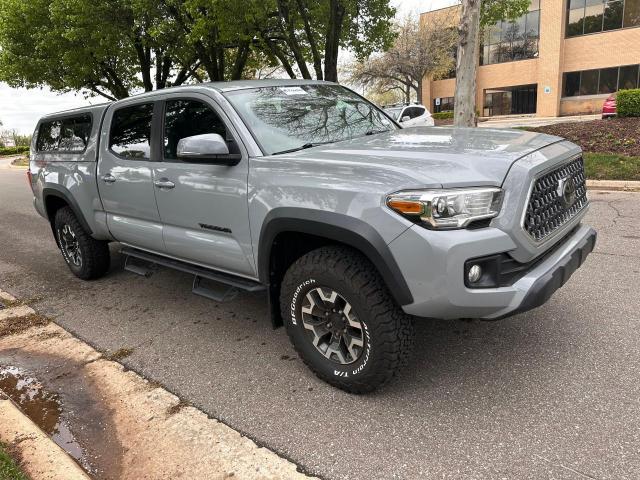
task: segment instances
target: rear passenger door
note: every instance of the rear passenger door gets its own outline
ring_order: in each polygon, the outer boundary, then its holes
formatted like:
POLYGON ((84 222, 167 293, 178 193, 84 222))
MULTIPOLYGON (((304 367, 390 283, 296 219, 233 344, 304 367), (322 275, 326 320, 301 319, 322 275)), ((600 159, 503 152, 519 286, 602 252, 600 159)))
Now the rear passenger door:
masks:
POLYGON ((158 146, 154 147, 154 131, 155 121, 154 109, 159 108, 161 104, 151 101, 124 104, 107 110, 101 136, 100 157, 98 165, 98 186, 103 208, 107 215, 107 226, 116 240, 136 247, 157 252, 164 252, 162 226, 156 203, 153 179, 153 167, 159 158, 158 146))
POLYGON ((253 262, 247 203, 248 155, 238 135, 228 117, 215 101, 204 95, 194 93, 189 95, 173 94, 165 97, 162 120, 162 161, 153 165, 155 180, 169 186, 156 188, 157 203, 163 225, 163 236, 167 254, 186 261, 228 272, 254 278, 256 274, 253 262), (177 157, 177 146, 180 139, 191 136, 212 133, 219 134, 225 139, 230 152, 242 154, 239 164, 232 166, 217 164, 213 161, 183 160, 177 157))

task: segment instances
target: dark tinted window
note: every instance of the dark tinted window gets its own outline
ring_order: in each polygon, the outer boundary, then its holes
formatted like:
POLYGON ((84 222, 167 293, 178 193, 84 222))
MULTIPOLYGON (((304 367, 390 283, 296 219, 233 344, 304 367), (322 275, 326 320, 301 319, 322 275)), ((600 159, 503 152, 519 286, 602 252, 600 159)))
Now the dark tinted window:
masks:
POLYGON ((141 160, 150 158, 150 145, 153 104, 144 104, 121 108, 114 113, 111 127, 109 148, 116 153, 128 159, 139 159, 141 160))
POLYGON ((632 66, 626 66, 620 68, 619 81, 619 85, 618 89, 633 89, 638 88, 638 77, 639 65, 634 65, 632 66))
POLYGON ((623 27, 633 27, 640 26, 640 0, 626 0, 624 7, 624 14, 623 27))
POLYGON ((568 37, 629 27, 640 26, 640 0, 572 0, 568 1, 567 32, 568 37))
POLYGON ((564 96, 574 96, 579 95, 580 79, 580 72, 573 72, 565 74, 565 81, 564 96))
POLYGON ((600 73, 599 88, 598 93, 602 94, 615 92, 617 90, 618 74, 618 67, 615 68, 601 69, 600 73))
POLYGON ((608 3, 605 7, 603 26, 603 30, 610 30, 622 28, 623 9, 624 3, 622 0, 614 1, 608 3))
POLYGON ((201 102, 193 100, 176 100, 174 101, 167 101, 166 106, 164 133, 164 155, 166 159, 176 159, 177 146, 180 139, 187 137, 196 135, 213 133, 221 135, 225 140, 227 137, 225 125, 213 109, 201 102))
POLYGON ((42 152, 53 151, 57 150, 60 139, 62 124, 60 120, 46 122, 41 124, 39 128, 37 143, 37 151, 42 152))
POLYGON ((58 150, 65 152, 82 152, 86 149, 89 139, 91 133, 92 123, 90 115, 82 115, 84 116, 65 118, 62 122, 61 136, 58 150))
POLYGON ((580 91, 580 95, 589 95, 598 93, 598 88, 599 70, 591 70, 582 72, 581 79, 580 91))
POLYGON ((92 123, 90 114, 86 114, 42 123, 39 129, 36 147, 38 152, 82 153, 85 150, 91 133, 92 123))

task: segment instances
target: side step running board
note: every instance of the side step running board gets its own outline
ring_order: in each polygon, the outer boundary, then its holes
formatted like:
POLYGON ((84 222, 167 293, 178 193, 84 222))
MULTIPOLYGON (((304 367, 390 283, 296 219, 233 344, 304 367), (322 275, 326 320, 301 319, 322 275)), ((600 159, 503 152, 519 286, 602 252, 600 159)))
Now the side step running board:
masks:
POLYGON ((258 282, 217 271, 143 251, 128 247, 123 247, 120 252, 127 257, 125 261, 125 269, 133 273, 148 277, 152 274, 154 265, 159 265, 194 275, 192 293, 220 302, 230 301, 235 298, 240 290, 251 292, 265 291, 267 287, 258 282), (139 260, 149 265, 140 265, 131 261, 131 259, 139 260), (203 285, 203 280, 208 280, 211 285, 207 287, 203 285))

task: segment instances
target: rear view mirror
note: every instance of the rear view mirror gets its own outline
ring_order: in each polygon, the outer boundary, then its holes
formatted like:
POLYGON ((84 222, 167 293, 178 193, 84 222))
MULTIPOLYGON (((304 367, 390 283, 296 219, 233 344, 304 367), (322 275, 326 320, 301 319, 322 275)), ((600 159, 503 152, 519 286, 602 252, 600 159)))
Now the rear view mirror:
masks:
POLYGON ((197 161, 224 164, 225 165, 236 165, 241 160, 241 154, 229 154, 229 149, 226 142, 220 134, 201 134, 180 139, 177 146, 177 157, 184 160, 191 161, 197 161))
POLYGON ((410 118, 408 115, 406 115, 401 118, 400 122, 405 122, 411 119, 410 118))

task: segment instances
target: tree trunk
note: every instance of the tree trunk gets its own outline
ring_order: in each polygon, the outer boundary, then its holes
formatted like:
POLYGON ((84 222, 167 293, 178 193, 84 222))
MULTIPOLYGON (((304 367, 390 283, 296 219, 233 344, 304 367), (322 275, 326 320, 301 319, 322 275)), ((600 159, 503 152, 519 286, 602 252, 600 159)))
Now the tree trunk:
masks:
POLYGON ((338 82, 337 69, 337 65, 339 45, 345 13, 345 8, 340 0, 330 0, 329 15, 329 19, 327 27, 325 50, 325 63, 324 80, 338 82))
POLYGON ((304 79, 310 79, 312 78, 308 69, 302 49, 296 37, 296 28, 291 18, 288 3, 286 0, 278 0, 278 7, 281 18, 285 25, 280 27, 284 29, 283 33, 286 37, 286 42, 295 59, 301 74, 304 79))
POLYGON ((480 0, 462 0, 461 20, 458 28, 459 34, 459 40, 457 53, 456 76, 456 85, 454 105, 454 125, 460 127, 477 127, 476 104, 476 77, 478 61, 480 22, 480 0))
POLYGON ((405 84, 405 92, 404 90, 405 102, 406 104, 410 104, 411 102, 411 87, 409 83, 405 84))
POLYGON ((417 102, 420 104, 424 103, 423 102, 423 96, 422 92, 423 86, 423 78, 419 78, 417 82, 418 82, 417 89, 417 102))
POLYGON ((311 27, 309 17, 309 13, 306 6, 303 2, 303 0, 297 0, 298 10, 303 20, 305 33, 310 46, 312 55, 314 68, 317 80, 323 80, 322 62, 311 27))

